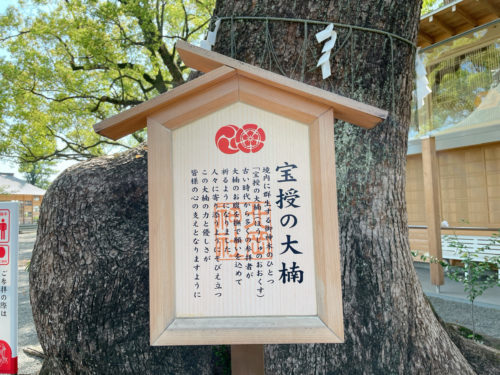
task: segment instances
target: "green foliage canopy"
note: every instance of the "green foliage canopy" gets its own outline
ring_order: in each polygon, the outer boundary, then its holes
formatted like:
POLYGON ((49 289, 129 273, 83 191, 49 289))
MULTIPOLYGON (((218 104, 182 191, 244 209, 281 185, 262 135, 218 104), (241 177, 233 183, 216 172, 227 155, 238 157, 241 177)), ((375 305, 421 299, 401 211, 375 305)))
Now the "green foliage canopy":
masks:
POLYGON ((50 177, 56 172, 53 166, 56 163, 53 161, 46 161, 44 162, 40 162, 26 163, 21 165, 19 169, 20 172, 23 172, 24 179, 29 183, 43 189, 47 189, 50 184, 50 177))
POLYGON ((441 0, 423 0, 421 14, 424 15, 442 6, 448 2, 441 0))
POLYGON ((119 143, 107 140, 94 133, 92 124, 166 91, 184 82, 189 70, 179 59, 174 46, 176 39, 191 40, 201 39, 208 24, 215 0, 19 0, 18 6, 10 7, 0 19, 0 47, 5 53, 0 59, 0 79, 2 87, 0 94, 0 156, 18 162, 25 171, 30 171, 29 164, 37 163, 38 167, 49 164, 55 160, 83 160, 107 153, 114 147, 128 148, 143 140, 143 133, 138 133, 119 143))

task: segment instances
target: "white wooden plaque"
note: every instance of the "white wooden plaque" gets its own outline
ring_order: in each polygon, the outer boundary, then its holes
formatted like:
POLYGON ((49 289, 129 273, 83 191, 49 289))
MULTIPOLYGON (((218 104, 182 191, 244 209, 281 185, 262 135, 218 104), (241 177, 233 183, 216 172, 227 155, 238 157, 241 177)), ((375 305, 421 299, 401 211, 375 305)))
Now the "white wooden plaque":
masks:
POLYGON ((315 283, 310 170, 309 129, 306 125, 243 103, 235 103, 181 128, 173 130, 173 164, 175 225, 175 289, 177 317, 311 316, 317 314, 315 283))
POLYGON ((148 173, 149 195, 151 340, 153 345, 181 345, 343 342, 342 304, 340 279, 333 134, 333 111, 329 110, 320 115, 310 124, 238 101, 213 111, 181 126, 160 123, 161 113, 148 119, 148 173))

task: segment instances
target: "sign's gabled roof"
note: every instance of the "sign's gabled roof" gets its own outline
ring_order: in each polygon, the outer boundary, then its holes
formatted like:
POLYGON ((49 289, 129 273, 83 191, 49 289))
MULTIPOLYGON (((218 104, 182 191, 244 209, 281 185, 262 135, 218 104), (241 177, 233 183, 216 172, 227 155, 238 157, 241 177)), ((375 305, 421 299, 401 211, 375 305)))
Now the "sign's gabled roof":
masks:
POLYGON ((330 108, 334 110, 335 118, 343 120, 365 128, 372 128, 387 117, 387 111, 311 86, 219 54, 196 47, 179 39, 176 47, 185 64, 206 74, 197 78, 143 103, 94 125, 95 131, 102 135, 116 140, 143 128, 147 125, 148 118, 159 122, 172 129, 176 128, 236 101, 240 101, 290 117, 303 122, 309 122, 330 108))
POLYGON ((383 110, 301 82, 286 77, 254 66, 217 53, 193 46, 186 42, 179 40, 176 45, 178 51, 185 64, 192 68, 206 73, 224 65, 236 69, 240 75, 292 93, 294 93, 317 102, 334 108, 335 118, 343 120, 365 128, 371 128, 387 117, 387 112, 383 110))
POLYGON ((163 109, 170 104, 175 104, 195 93, 211 88, 219 82, 235 76, 235 70, 230 68, 223 68, 204 75, 157 96, 132 108, 104 120, 94 125, 94 130, 98 133, 109 138, 116 140, 127 135, 146 127, 147 123, 147 118, 154 113, 163 109))

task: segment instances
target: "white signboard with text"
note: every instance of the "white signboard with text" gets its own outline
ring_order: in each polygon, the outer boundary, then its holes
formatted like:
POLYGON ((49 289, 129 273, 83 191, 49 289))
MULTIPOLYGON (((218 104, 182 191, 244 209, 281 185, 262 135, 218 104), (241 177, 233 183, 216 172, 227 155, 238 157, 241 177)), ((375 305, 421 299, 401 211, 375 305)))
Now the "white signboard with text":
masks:
POLYGON ((17 374, 18 367, 17 356, 17 328, 18 322, 17 309, 17 280, 18 248, 18 234, 19 228, 18 224, 19 204, 14 202, 0 202, 0 374, 17 374))
POLYGON ((175 226, 175 253, 176 317, 285 316, 312 316, 317 314, 314 268, 309 137, 308 126, 298 122, 243 103, 235 103, 173 132, 173 166, 175 226))

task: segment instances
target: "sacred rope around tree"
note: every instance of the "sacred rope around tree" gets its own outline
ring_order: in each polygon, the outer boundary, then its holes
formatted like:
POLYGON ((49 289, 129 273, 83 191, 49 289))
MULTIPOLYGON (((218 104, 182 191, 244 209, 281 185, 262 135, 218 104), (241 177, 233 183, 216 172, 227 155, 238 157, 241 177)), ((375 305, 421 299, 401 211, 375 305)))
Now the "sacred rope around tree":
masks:
MULTIPOLYGON (((315 48, 317 44, 311 41, 310 26, 315 25, 327 26, 333 24, 336 29, 344 31, 339 34, 339 42, 332 51, 330 59, 334 57, 341 51, 349 45, 350 49, 348 52, 352 63, 355 49, 356 34, 364 32, 378 34, 385 36, 390 45, 391 54, 390 58, 392 106, 393 113, 395 109, 394 56, 394 48, 395 41, 401 42, 416 50, 416 45, 409 40, 393 33, 377 29, 346 24, 332 22, 291 18, 274 17, 242 16, 218 17, 214 16, 211 23, 219 20, 223 23, 230 22, 230 45, 231 57, 234 58, 236 46, 234 22, 240 21, 264 22, 264 28, 260 28, 264 34, 264 47, 259 62, 260 66, 269 70, 277 69, 283 76, 293 76, 298 73, 297 69, 300 69, 300 81, 304 81, 306 74, 318 68, 315 66, 308 69, 307 64, 307 54, 310 53, 314 61, 318 61, 318 57, 315 48), (277 23, 283 22, 302 23, 304 30, 304 41, 298 55, 297 59, 290 72, 286 73, 279 61, 273 46, 269 23, 277 23)), ((335 91, 330 77, 323 81, 321 88, 331 91, 335 91)), ((351 91, 354 91, 354 66, 351 62, 350 67, 350 83, 351 91)))

